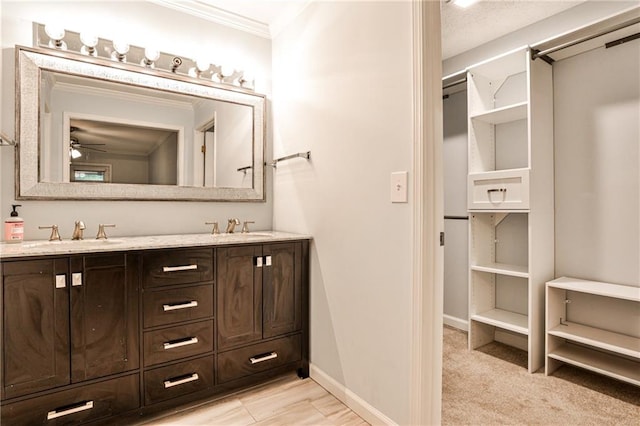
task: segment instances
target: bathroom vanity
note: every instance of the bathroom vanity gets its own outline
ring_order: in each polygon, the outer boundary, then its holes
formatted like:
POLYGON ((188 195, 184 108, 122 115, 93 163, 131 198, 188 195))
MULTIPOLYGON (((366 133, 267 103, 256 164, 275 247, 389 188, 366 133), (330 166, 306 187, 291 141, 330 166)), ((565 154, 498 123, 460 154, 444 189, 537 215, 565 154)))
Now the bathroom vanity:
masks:
POLYGON ((253 385, 285 372, 294 371, 301 377, 308 377, 308 273, 310 236, 277 232, 259 232, 244 234, 210 234, 123 238, 98 241, 27 242, 0 245, 2 277, 2 354, 1 421, 5 424, 71 424, 132 419, 253 385))

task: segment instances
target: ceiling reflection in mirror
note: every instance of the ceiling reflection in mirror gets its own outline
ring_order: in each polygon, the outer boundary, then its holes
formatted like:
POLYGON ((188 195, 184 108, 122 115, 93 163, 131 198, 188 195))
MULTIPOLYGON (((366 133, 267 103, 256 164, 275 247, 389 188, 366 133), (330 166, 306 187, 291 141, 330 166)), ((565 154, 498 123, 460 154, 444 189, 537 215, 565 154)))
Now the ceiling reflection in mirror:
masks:
POLYGON ((135 199, 194 199, 243 201, 248 200, 264 201, 264 96, 220 88, 213 84, 200 85, 171 78, 71 60, 64 54, 41 53, 41 49, 21 50, 19 57, 20 89, 20 180, 18 188, 20 198, 135 199), (28 128, 31 122, 37 124, 36 133, 28 128))

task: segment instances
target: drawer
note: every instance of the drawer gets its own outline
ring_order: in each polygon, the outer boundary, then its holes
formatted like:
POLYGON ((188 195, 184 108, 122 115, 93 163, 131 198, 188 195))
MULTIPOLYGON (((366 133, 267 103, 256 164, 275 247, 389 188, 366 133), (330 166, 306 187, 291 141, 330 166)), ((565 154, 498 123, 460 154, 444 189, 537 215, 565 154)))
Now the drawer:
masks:
POLYGON ((301 335, 297 334, 292 336, 253 345, 219 354, 217 366, 218 376, 218 383, 222 383, 281 366, 301 359, 301 335))
POLYGON ((143 287, 150 287, 203 282, 213 280, 213 249, 176 249, 174 250, 167 250, 148 252, 143 255, 143 287))
POLYGON ((529 209, 529 169, 516 169, 514 170, 504 170, 474 174, 468 175, 468 210, 494 210, 507 209, 524 210, 529 209))
POLYGON ((104 419, 127 411, 136 409, 140 406, 139 393, 139 375, 136 374, 72 389, 3 406, 1 423, 9 425, 26 425, 45 424, 49 425, 72 424, 77 424, 104 419))
POLYGON ((213 356, 207 357, 175 364, 147 371, 144 374, 144 396, 145 404, 151 404, 183 395, 213 387, 214 379, 213 356))
POLYGON ((146 291, 144 294, 144 328, 170 324, 183 321, 205 318, 213 316, 213 285, 208 284, 198 286, 177 288, 179 289, 155 291, 146 291))
POLYGON ((197 355, 212 351, 214 347, 213 330, 213 320, 209 320, 196 323, 177 326, 159 330, 144 333, 144 365, 149 366, 169 361, 177 360, 184 357, 197 355))

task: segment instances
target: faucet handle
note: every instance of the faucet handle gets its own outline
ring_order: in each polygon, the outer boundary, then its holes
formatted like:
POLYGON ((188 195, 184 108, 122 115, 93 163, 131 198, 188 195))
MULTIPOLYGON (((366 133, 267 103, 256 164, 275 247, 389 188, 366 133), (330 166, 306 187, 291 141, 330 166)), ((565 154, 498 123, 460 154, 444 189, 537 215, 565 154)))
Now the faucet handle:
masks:
POLYGON ((217 221, 213 221, 215 222, 205 222, 206 225, 213 225, 213 227, 211 233, 212 234, 220 234, 219 226, 217 221))
POLYGON ((242 233, 249 233, 248 224, 253 224, 256 222, 254 221, 244 221, 243 226, 241 232, 242 233))
POLYGON ((49 238, 49 241, 60 241, 62 240, 59 233, 58 229, 58 225, 53 224, 55 225, 47 226, 40 226, 37 228, 42 229, 50 229, 52 230, 49 238))
POLYGON ((107 236, 104 229, 106 227, 116 227, 116 225, 114 224, 99 224, 98 235, 97 233, 96 239, 107 239, 107 236))

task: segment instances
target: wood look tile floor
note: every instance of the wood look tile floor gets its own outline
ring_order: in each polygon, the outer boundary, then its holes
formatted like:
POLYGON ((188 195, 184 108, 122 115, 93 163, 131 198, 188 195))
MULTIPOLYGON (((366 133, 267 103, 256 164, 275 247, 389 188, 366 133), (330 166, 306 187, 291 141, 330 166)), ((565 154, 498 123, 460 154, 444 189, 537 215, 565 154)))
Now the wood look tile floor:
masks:
POLYGON ((352 426, 369 425, 366 422, 310 378, 302 380, 294 374, 285 376, 260 386, 213 401, 180 409, 180 410, 147 420, 142 425, 172 425, 179 426, 214 425, 235 425, 239 426, 250 425, 270 426, 291 425, 337 425, 352 426))

